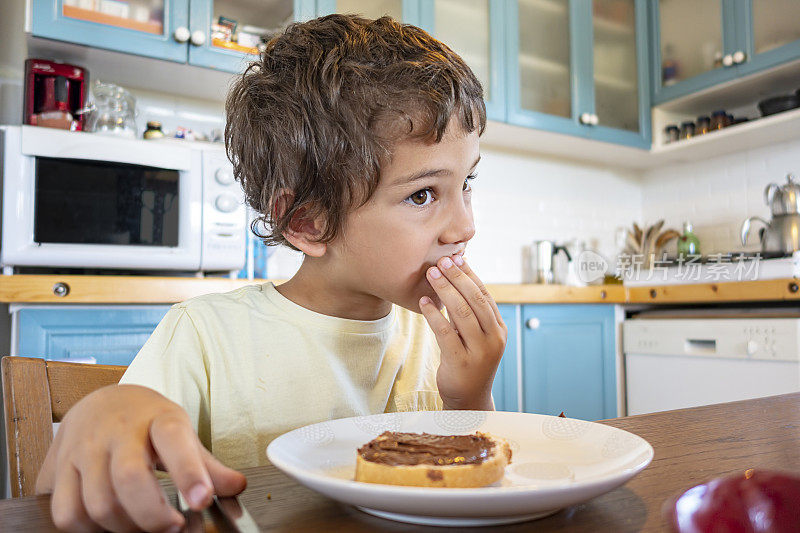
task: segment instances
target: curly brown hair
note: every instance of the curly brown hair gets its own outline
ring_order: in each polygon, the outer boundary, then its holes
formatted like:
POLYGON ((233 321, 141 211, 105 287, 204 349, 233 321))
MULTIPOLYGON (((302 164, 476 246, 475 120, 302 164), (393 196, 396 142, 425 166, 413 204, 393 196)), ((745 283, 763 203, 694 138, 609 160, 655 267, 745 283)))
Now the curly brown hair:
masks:
POLYGON ((392 144, 410 137, 439 143, 454 113, 465 132, 485 131, 486 117, 482 86, 471 70, 455 52, 416 26, 400 23, 387 16, 372 21, 355 15, 334 14, 302 23, 295 23, 269 42, 257 61, 252 61, 232 85, 226 101, 225 144, 237 180, 242 183, 248 204, 261 215, 250 228, 268 244, 284 244, 296 249, 282 236, 293 216, 302 208, 308 218, 324 215, 325 227, 319 242, 330 242, 339 234, 348 210, 366 203, 378 185, 381 162, 391 156, 392 144), (294 196, 285 209, 276 209, 275 202, 286 189, 294 196), (260 222, 267 230, 266 235, 256 230, 260 222))

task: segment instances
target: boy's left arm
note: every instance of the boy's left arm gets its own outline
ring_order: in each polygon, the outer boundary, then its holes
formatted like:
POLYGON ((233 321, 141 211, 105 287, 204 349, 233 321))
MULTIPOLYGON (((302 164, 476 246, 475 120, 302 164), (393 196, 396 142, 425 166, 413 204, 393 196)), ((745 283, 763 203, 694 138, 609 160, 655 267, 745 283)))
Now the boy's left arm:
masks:
POLYGON ((445 409, 494 410, 491 394, 493 380, 505 348, 508 330, 502 319, 497 305, 483 284, 460 256, 440 258, 436 266, 427 269, 427 278, 447 310, 449 321, 427 296, 420 299, 420 309, 434 333, 441 351, 441 362, 437 375, 437 384, 445 409))

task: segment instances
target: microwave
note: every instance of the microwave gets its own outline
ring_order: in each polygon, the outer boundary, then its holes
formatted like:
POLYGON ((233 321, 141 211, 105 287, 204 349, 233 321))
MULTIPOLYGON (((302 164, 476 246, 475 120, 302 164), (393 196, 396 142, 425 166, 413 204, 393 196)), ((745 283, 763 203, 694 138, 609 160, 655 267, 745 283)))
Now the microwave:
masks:
POLYGON ((5 274, 14 273, 15 267, 59 267, 206 272, 211 271, 238 271, 245 264, 247 215, 243 191, 234 179, 232 168, 221 145, 168 139, 140 140, 22 125, 0 127, 0 161, 2 165, 2 220, 0 248, 0 263, 5 274))

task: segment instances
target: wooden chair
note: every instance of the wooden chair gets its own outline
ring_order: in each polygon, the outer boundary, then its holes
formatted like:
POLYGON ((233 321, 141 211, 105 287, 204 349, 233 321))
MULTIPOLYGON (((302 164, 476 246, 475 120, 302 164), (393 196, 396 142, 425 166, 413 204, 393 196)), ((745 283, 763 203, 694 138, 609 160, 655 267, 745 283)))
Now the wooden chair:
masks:
POLYGON ((118 383, 127 367, 47 361, 38 358, 12 357, 2 357, 2 381, 4 404, 5 428, 12 497, 20 497, 34 494, 36 479, 53 439, 53 423, 61 421, 68 410, 83 397, 94 391, 107 385, 118 383))

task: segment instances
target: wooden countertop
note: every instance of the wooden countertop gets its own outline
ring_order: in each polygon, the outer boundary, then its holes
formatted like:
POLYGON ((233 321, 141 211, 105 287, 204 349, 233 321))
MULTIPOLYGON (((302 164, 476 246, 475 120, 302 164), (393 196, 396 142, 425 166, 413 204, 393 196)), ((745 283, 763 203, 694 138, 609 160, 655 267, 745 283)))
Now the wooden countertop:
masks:
MULTIPOLYGON (((144 276, 33 275, 0 276, 0 302, 9 303, 134 304, 166 304, 179 302, 195 296, 216 292, 226 292, 253 283, 261 283, 268 280, 244 280, 221 278, 156 277, 144 276), (56 287, 66 287, 67 295, 57 296, 56 287)), ((656 304, 750 302, 800 301, 799 279, 787 279, 643 287, 625 287, 621 285, 605 285, 584 287, 526 284, 490 284, 486 286, 498 303, 518 304, 525 303, 598 303, 621 304, 656 304)))
MULTIPOLYGON (((640 435, 654 447, 655 457, 649 466, 623 486, 584 503, 568 508, 542 519, 493 529, 511 532, 534 531, 545 533, 558 531, 581 532, 609 531, 620 532, 660 532, 669 530, 662 511, 665 504, 691 487, 718 477, 743 473, 750 468, 778 470, 800 475, 800 393, 608 420, 600 422, 640 435)), ((421 531, 446 531, 385 520, 338 503, 299 484, 271 465, 243 470, 248 479, 248 487, 240 496, 240 501, 253 517, 260 531, 421 531)), ((49 496, 33 496, 24 498, 0 501, 0 530, 26 532, 55 532, 49 513, 49 496)), ((205 531, 215 530, 207 514, 205 531)), ((167 492, 174 495, 174 488, 168 487, 167 492)))

